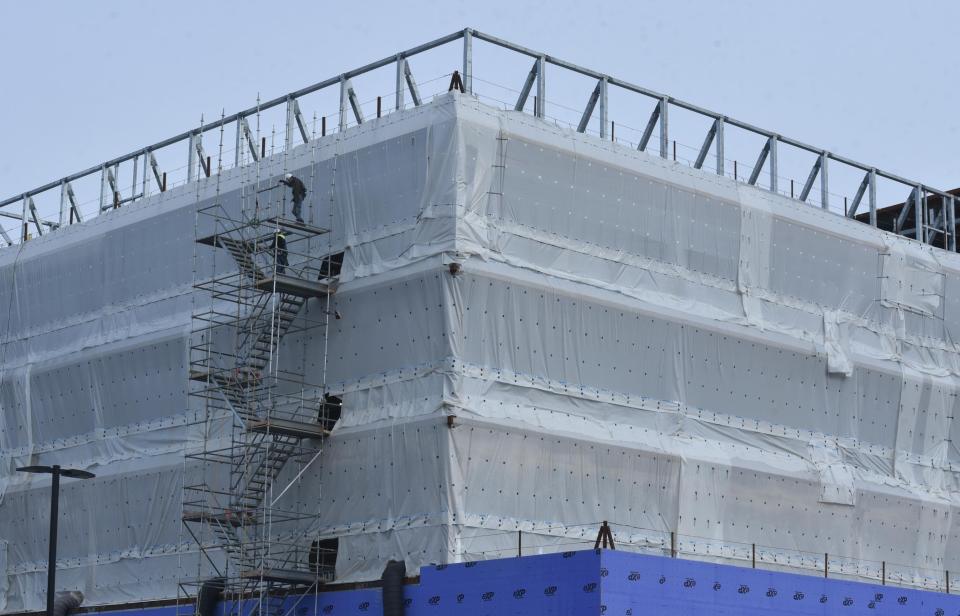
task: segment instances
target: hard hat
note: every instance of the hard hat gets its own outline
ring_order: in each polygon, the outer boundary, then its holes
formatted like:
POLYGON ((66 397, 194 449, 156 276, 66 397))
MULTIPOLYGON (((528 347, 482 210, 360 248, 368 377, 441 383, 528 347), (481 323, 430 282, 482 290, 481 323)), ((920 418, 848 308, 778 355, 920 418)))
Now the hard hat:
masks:
POLYGON ((290 180, 293 177, 291 173, 286 173, 284 177, 286 180, 290 180))

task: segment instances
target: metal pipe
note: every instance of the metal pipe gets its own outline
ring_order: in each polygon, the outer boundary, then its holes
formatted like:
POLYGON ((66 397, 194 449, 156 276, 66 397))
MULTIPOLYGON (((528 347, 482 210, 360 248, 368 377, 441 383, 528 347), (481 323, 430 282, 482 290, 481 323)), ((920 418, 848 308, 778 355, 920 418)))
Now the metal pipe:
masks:
POLYGON ((58 529, 59 490, 60 478, 60 465, 53 465, 51 476, 52 480, 50 514, 48 563, 47 588, 47 616, 53 615, 56 580, 57 539, 58 529))

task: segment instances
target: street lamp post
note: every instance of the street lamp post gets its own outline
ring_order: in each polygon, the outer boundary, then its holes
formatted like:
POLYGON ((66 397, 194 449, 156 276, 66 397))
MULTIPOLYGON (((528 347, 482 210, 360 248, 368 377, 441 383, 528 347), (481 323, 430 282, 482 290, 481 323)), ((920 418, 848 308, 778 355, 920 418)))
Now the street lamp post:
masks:
POLYGON ((47 592, 47 616, 53 616, 55 589, 58 520, 59 493, 60 476, 78 479, 89 479, 95 477, 93 473, 77 469, 62 468, 58 465, 50 466, 32 466, 20 467, 15 470, 22 472, 52 475, 49 545, 47 592))

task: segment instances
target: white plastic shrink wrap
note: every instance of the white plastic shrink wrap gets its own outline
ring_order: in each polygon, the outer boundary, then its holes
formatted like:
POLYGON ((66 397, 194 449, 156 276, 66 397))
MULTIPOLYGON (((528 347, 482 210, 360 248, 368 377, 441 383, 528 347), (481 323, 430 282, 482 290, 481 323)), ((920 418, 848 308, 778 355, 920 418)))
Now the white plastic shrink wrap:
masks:
MULTIPOLYGON (((387 559, 406 558, 408 572, 422 565, 484 557, 509 545, 516 530, 536 531, 531 550, 554 550, 603 520, 637 529, 620 540, 642 544, 669 530, 710 544, 714 556, 738 559, 737 542, 914 566, 916 571, 958 569, 957 402, 960 365, 960 258, 761 190, 514 113, 499 111, 455 93, 294 149, 286 166, 310 181, 306 214, 321 225, 332 219, 334 249, 346 251, 330 338, 328 387, 343 397, 345 411, 322 456, 283 498, 316 511, 312 531, 341 538, 337 572, 343 581, 378 578, 387 559)), ((216 199, 214 179, 203 179, 0 253, 0 611, 42 610, 46 564, 48 479, 14 473, 18 465, 60 463, 96 471, 96 480, 63 483, 61 505, 59 585, 86 593, 86 606, 173 597, 181 567, 196 570, 197 552, 180 526, 180 489, 200 470, 183 455, 203 445, 197 402, 188 396, 187 363, 194 277, 210 272, 213 250, 194 260, 195 209, 216 199)), ((221 179, 221 202, 236 208, 244 173, 230 170, 221 179)), ((322 369, 323 340, 316 333, 283 344, 306 344, 308 368, 322 369)), ((263 173, 280 175, 280 158, 268 160, 263 173)))

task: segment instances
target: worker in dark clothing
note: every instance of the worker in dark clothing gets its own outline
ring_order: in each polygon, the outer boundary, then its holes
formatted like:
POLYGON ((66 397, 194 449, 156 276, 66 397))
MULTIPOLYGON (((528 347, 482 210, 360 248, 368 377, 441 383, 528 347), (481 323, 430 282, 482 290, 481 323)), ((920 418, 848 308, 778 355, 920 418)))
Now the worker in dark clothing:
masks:
POLYGON ((288 254, 286 237, 284 233, 280 231, 277 231, 274 237, 274 245, 276 265, 276 274, 285 274, 285 269, 288 264, 288 254))
POLYGON ((288 173, 278 182, 292 188, 292 195, 293 205, 292 212, 299 224, 304 222, 301 216, 302 203, 307 193, 304 183, 297 177, 288 173))

